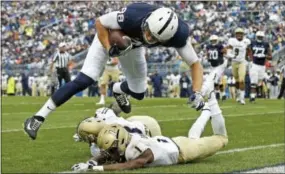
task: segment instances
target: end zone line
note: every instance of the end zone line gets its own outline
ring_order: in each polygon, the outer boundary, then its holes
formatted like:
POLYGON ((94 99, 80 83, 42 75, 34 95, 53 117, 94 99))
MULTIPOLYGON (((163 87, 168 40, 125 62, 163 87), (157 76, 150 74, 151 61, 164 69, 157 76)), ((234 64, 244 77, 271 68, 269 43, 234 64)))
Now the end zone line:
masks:
MULTIPOLYGON (((240 114, 234 114, 226 115, 225 118, 230 117, 238 117, 249 116, 258 115, 256 114, 260 115, 264 115, 269 114, 267 115, 274 114, 285 113, 282 111, 277 111, 279 112, 274 112, 260 113, 256 113, 240 114)), ((198 116, 197 117, 187 118, 175 119, 159 120, 156 121, 160 122, 166 122, 179 121, 194 120, 198 118, 198 116)), ((41 130, 58 129, 70 128, 74 128, 77 126, 73 125, 75 126, 66 126, 52 127, 42 128, 41 130)), ((2 130, 1 133, 18 132, 23 131, 23 129, 10 129, 6 130, 2 130)))

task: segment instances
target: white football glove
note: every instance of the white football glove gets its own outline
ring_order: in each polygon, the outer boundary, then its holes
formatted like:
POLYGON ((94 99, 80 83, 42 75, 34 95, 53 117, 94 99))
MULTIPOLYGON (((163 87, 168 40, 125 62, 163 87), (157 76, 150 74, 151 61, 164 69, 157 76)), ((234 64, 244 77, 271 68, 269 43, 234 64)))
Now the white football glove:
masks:
POLYGON ((70 168, 74 171, 79 172, 86 172, 88 169, 89 165, 86 163, 77 163, 79 164, 75 164, 70 168))
POLYGON ((189 101, 191 104, 192 102, 192 108, 195 108, 197 111, 203 108, 205 104, 204 99, 201 93, 199 92, 195 92, 190 96, 189 101))
POLYGON ((100 156, 100 150, 96 145, 95 143, 91 143, 90 150, 91 153, 93 157, 97 157, 100 156))
POLYGON ((77 133, 73 135, 73 138, 75 142, 81 142, 82 140, 78 135, 77 133))
POLYGON ((88 164, 88 168, 91 168, 95 166, 98 166, 98 162, 94 160, 90 160, 85 163, 88 164))

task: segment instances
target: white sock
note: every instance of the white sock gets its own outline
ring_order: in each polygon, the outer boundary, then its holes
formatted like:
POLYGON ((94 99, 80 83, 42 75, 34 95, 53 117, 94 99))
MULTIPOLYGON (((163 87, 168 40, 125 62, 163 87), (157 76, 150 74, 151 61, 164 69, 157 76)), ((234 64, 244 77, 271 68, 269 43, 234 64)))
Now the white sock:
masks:
POLYGON ((213 133, 216 135, 222 135, 227 136, 227 132, 226 130, 224 117, 222 116, 222 112, 215 97, 211 95, 211 97, 208 102, 211 112, 211 122, 213 133))
POLYGON ((240 99, 243 100, 244 100, 245 91, 244 90, 240 90, 240 99))
POLYGON ((121 90, 121 86, 120 88, 122 82, 116 82, 113 86, 113 92, 121 94, 125 93, 121 90))
POLYGON ((105 95, 103 94, 101 94, 100 97, 100 103, 104 103, 106 101, 104 99, 105 95))
POLYGON ((250 96, 251 98, 255 98, 256 97, 256 93, 251 93, 250 96))
POLYGON ((207 122, 208 122, 209 119, 211 115, 211 113, 209 109, 208 104, 207 106, 205 105, 207 107, 204 107, 201 114, 194 123, 190 129, 188 133, 188 137, 192 139, 199 139, 202 133, 203 132, 207 122))
POLYGON ((54 103, 51 98, 50 98, 35 115, 38 116, 42 116, 40 117, 46 118, 50 113, 56 109, 56 105, 54 103))

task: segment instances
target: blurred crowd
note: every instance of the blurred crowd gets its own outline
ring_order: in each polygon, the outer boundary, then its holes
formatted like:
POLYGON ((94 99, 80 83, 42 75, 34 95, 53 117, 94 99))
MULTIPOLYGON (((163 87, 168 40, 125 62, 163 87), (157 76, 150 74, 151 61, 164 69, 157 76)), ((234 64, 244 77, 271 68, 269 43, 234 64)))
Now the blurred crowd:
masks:
MULTIPOLYGON (((130 1, 100 1, 26 1, 3 1, 1 4, 1 44, 2 42, 1 51, 2 69, 7 72, 2 75, 2 83, 8 84, 9 77, 15 77, 16 93, 23 95, 23 91, 29 95, 49 95, 57 88, 56 79, 52 74, 40 73, 34 74, 33 69, 46 69, 50 63, 57 50, 60 43, 66 43, 68 52, 75 57, 87 49, 91 43, 96 32, 94 26, 96 18, 104 14, 124 7, 130 1), (41 94, 38 86, 44 86, 40 84, 44 84, 47 92, 41 94), (49 79, 48 83, 45 84, 41 81, 49 79)), ((255 2, 249 1, 228 1, 220 0, 215 2, 185 1, 153 1, 149 3, 172 8, 190 27, 191 41, 200 58, 206 55, 204 49, 210 35, 215 34, 219 36, 222 43, 226 44, 228 39, 233 36, 233 31, 238 27, 244 28, 246 35, 249 39, 254 39, 256 31, 261 30, 265 31, 266 35, 265 39, 271 44, 273 51, 277 51, 283 48, 285 44, 285 1, 259 1, 255 2)), ((150 84, 147 96, 155 96, 182 97, 192 92, 190 91, 186 92, 185 88, 190 89, 191 85, 191 80, 188 74, 184 74, 181 68, 183 65, 181 58, 173 48, 168 48, 159 47, 148 49, 146 55, 150 74, 148 82, 150 84), (175 76, 177 80, 170 80, 175 76), (166 73, 171 70, 173 73, 166 73), (177 74, 181 78, 178 80, 177 74)), ((96 90, 98 85, 94 84, 90 90, 95 90, 95 92, 87 92, 87 95, 99 94, 96 90)), ((79 57, 81 64, 85 56, 79 57)))
MULTIPOLYGON (((2 73, 2 95, 31 96, 50 96, 58 87, 58 82, 56 78, 48 75, 38 74, 28 75, 24 73, 22 74, 17 74, 14 76, 10 76, 6 73, 2 73)), ((189 97, 192 93, 192 84, 191 79, 185 71, 180 73, 177 71, 173 72, 169 72, 165 75, 157 72, 149 73, 146 81, 147 85, 146 96, 150 98, 157 97, 184 98, 189 97)), ((282 79, 285 79, 285 64, 282 69, 274 70, 267 70, 266 75, 260 85, 262 87, 257 92, 257 97, 259 98, 276 99, 280 93, 282 79)), ((230 74, 228 75, 224 74, 219 83, 222 85, 228 99, 236 99, 235 78, 230 74)), ((87 96, 91 97, 100 96, 100 90, 97 80, 93 85, 76 95, 78 96, 87 96)), ((248 98, 250 94, 250 82, 249 73, 248 70, 245 79, 245 97, 248 98)), ((107 86, 107 96, 112 98, 112 87, 115 81, 110 80, 107 86)), ((75 79, 78 72, 74 71, 71 75, 71 80, 75 79)), ((121 73, 119 77, 119 81, 125 81, 125 76, 121 73)), ((204 80, 209 75, 209 71, 204 71, 204 80)))

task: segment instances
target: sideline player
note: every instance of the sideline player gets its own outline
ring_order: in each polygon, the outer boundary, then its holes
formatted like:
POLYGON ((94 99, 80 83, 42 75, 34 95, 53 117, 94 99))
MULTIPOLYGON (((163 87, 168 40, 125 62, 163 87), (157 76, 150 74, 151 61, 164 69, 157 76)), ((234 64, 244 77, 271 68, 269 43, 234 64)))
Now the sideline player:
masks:
POLYGON ((262 82, 265 77, 266 69, 265 64, 267 59, 271 59, 272 57, 272 52, 269 43, 268 43, 264 41, 264 37, 265 35, 263 31, 258 31, 256 34, 256 40, 252 42, 250 46, 251 52, 250 56, 252 61, 252 65, 250 69, 251 92, 250 97, 250 102, 254 102, 255 101, 257 88, 261 89, 262 87, 262 82))
POLYGON ((116 58, 109 58, 105 66, 105 68, 104 72, 102 76, 102 81, 101 79, 99 83, 100 85, 100 101, 95 105, 105 105, 105 97, 107 93, 106 92, 108 83, 109 83, 111 79, 113 82, 117 82, 119 81, 119 77, 120 71, 118 65, 119 59, 115 57, 116 58))
POLYGON ((241 103, 243 106, 245 103, 244 97, 245 95, 245 85, 246 65, 247 61, 246 60, 248 54, 249 54, 250 50, 248 46, 251 44, 250 40, 244 36, 244 30, 241 28, 237 28, 235 31, 235 38, 231 38, 229 39, 227 49, 228 49, 232 50, 229 56, 232 60, 232 72, 234 77, 236 81, 237 97, 237 101, 241 103))
POLYGON ((201 94, 201 90, 203 75, 203 70, 196 53, 191 44, 189 38, 189 26, 184 22, 169 8, 160 7, 144 3, 132 3, 124 8, 120 11, 114 11, 104 15, 96 19, 96 29, 97 33, 94 38, 80 73, 74 80, 68 83, 56 91, 51 97, 34 116, 27 118, 24 124, 24 129, 31 139, 36 139, 37 133, 40 127, 49 114, 68 100, 76 93, 85 89, 100 77, 106 63, 109 57, 119 57, 119 61, 122 67, 122 71, 126 77, 126 81, 119 83, 115 83, 113 87, 114 96, 120 107, 126 113, 131 112, 131 106, 127 94, 138 100, 142 100, 147 87, 146 83, 147 71, 146 61, 143 46, 148 47, 162 46, 169 47, 174 47, 180 55, 192 70, 192 89, 194 92, 191 98, 193 105, 191 106, 197 110, 202 108, 204 104, 203 98, 201 94), (120 50, 118 46, 110 44, 109 37, 109 30, 121 30, 131 39, 132 44, 124 50, 120 50))
POLYGON ((225 100, 226 98, 223 86, 223 85, 220 84, 221 79, 227 65, 227 61, 228 60, 224 59, 224 55, 226 52, 226 50, 223 45, 219 43, 219 37, 216 35, 212 35, 209 40, 210 40, 210 44, 206 46, 207 54, 207 60, 210 62, 211 66, 210 74, 207 77, 202 87, 202 95, 205 96, 206 90, 205 88, 208 88, 209 85, 213 85, 207 83, 212 83, 212 79, 214 79, 215 87, 215 91, 217 100, 221 99, 220 98, 220 92, 222 92, 222 100, 225 100))
POLYGON ((101 171, 124 170, 145 167, 159 166, 188 163, 194 160, 201 159, 211 156, 224 147, 225 147, 228 142, 227 133, 224 118, 216 100, 214 92, 211 92, 208 102, 203 108, 200 116, 191 127, 188 133, 188 137, 181 136, 172 138, 161 136, 151 137, 153 138, 137 135, 131 135, 122 127, 118 125, 112 125, 101 130, 97 138, 98 147, 105 150, 104 152, 114 159, 125 159, 125 162, 110 164, 106 164, 98 163, 94 157, 86 163, 79 163, 72 166, 72 171, 81 172, 90 170, 95 171, 101 171), (214 135, 206 137, 200 137, 206 125, 211 117, 211 123, 214 135))

